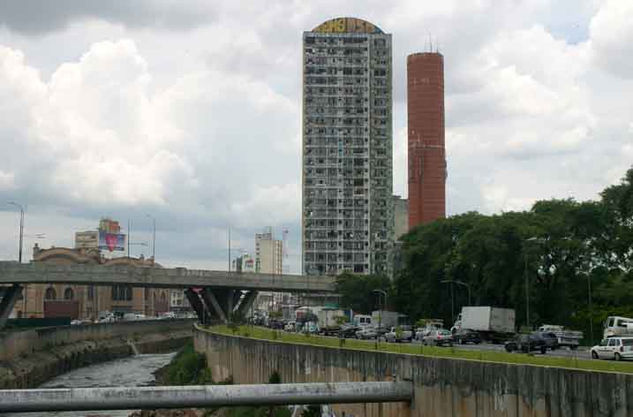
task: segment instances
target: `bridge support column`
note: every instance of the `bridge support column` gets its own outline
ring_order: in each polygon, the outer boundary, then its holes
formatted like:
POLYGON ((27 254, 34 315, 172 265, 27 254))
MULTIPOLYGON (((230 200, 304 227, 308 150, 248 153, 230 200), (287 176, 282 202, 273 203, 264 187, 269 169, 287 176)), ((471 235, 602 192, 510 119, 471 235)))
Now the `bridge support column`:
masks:
POLYGON ((235 310, 235 314, 239 317, 244 317, 253 304, 258 295, 257 291, 252 290, 245 293, 242 298, 241 301, 235 310))
POLYGON ((217 288, 207 287, 199 291, 188 290, 184 291, 191 305, 196 312, 201 323, 207 323, 215 319, 227 323, 236 317, 240 318, 244 317, 252 305, 257 295, 257 291, 253 290, 247 291, 219 289, 217 288))
POLYGON ((209 288, 205 288, 202 293, 202 297, 207 306, 212 305, 213 310, 220 319, 225 323, 229 322, 227 316, 222 309, 221 306, 213 292, 209 288))
POLYGON ((0 302, 0 329, 4 328, 11 312, 22 291, 22 286, 18 284, 14 284, 6 290, 0 302))
POLYGON ((191 289, 186 289, 185 294, 190 304, 196 313, 198 317, 199 323, 205 324, 209 322, 210 318, 208 310, 201 299, 198 293, 191 289))

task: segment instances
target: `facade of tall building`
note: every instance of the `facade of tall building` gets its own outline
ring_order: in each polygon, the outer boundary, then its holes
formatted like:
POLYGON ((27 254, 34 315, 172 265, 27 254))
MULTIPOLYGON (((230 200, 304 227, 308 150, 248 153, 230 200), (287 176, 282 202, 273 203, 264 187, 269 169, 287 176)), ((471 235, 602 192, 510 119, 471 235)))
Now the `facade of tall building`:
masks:
POLYGON ((408 200, 400 197, 401 196, 393 195, 394 217, 394 234, 395 240, 398 240, 405 234, 409 231, 408 222, 409 221, 408 214, 408 200))
POLYGON ((283 241, 276 239, 275 240, 271 229, 269 229, 262 233, 257 233, 255 237, 256 245, 255 271, 261 273, 266 273, 278 275, 282 275, 283 269, 283 241))
POLYGON ((392 59, 391 36, 371 23, 355 18, 337 18, 325 22, 303 35, 303 184, 302 217, 303 273, 335 275, 345 271, 363 274, 391 274, 391 251, 393 243, 392 170, 392 59))
POLYGON ((445 217, 445 187, 447 172, 445 152, 444 91, 443 56, 438 53, 416 53, 407 56, 407 100, 408 122, 408 188, 409 210, 409 228, 445 217))

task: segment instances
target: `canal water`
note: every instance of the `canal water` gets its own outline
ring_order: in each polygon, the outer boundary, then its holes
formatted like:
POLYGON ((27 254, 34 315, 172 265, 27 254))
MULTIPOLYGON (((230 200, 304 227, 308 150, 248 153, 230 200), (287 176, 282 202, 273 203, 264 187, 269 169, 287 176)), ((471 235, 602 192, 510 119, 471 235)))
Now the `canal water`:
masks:
MULTIPOLYGON (((98 364, 78 369, 55 378, 40 386, 40 388, 68 388, 122 386, 144 386, 153 385, 154 379, 153 372, 169 363, 176 353, 167 354, 144 354, 98 364)), ((59 417, 127 417, 133 410, 114 410, 110 411, 51 412, 43 413, 20 413, 6 414, 2 416, 23 417, 33 417, 37 416, 50 417, 54 416, 59 417)))

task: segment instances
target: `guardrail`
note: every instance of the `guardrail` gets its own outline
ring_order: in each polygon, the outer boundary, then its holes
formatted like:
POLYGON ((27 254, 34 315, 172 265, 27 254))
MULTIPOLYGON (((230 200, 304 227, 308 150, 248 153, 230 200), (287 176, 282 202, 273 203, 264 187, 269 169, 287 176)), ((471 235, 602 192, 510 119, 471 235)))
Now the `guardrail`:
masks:
POLYGON ((205 407, 310 404, 400 402, 407 402, 413 399, 413 386, 411 382, 361 382, 237 385, 186 386, 137 387, 4 390, 0 390, 0 412, 26 412, 145 409, 205 407))

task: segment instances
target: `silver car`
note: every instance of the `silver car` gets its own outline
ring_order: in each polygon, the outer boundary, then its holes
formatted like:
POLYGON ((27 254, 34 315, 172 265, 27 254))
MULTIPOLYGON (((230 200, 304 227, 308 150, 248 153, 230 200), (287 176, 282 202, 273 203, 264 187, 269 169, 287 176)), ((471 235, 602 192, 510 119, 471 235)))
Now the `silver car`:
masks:
POLYGON ((429 333, 422 337, 422 343, 425 345, 431 345, 440 346, 444 345, 453 346, 453 340, 451 332, 445 329, 433 329, 429 333))
POLYGON ((378 337, 378 333, 376 329, 371 326, 367 326, 356 332, 356 337, 359 339, 374 339, 378 337))

